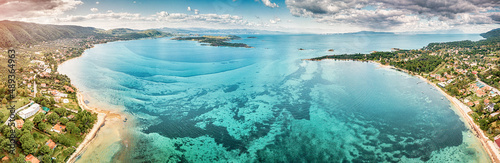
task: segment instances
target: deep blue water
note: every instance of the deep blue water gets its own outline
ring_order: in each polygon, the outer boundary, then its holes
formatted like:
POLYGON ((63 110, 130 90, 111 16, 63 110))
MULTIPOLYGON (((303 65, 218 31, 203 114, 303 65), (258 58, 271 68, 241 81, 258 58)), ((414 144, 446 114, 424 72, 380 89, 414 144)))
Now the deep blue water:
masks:
POLYGON ((194 41, 174 41, 167 38, 106 43, 87 50, 81 58, 68 61, 59 67, 60 71, 70 77, 73 83, 96 101, 122 106, 125 111, 132 114, 139 123, 134 130, 135 144, 127 159, 128 163, 150 161, 154 162, 177 161, 200 162, 358 162, 391 162, 428 161, 475 162, 487 157, 475 138, 469 138, 469 131, 451 107, 450 102, 431 86, 414 77, 391 69, 381 68, 372 63, 333 61, 312 62, 300 60, 324 55, 350 53, 367 53, 371 51, 387 51, 391 48, 418 49, 432 42, 481 39, 479 35, 256 35, 253 39, 248 38, 232 41, 245 43, 256 48, 239 48, 202 46, 194 41), (326 51, 335 48, 335 53, 326 51))

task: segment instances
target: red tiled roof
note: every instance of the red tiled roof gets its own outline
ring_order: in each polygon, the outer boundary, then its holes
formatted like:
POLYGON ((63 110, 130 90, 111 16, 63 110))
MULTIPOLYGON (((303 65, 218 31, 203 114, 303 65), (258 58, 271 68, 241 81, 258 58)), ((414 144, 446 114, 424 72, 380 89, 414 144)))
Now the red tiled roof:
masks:
POLYGON ((66 127, 66 126, 58 124, 57 124, 53 127, 54 129, 55 130, 56 130, 60 132, 62 132, 66 127))
POLYGON ((496 139, 495 142, 497 145, 498 146, 500 147, 500 139, 496 139))
POLYGON ((46 142, 45 146, 46 145, 49 146, 50 149, 53 149, 57 146, 55 142, 50 139, 46 142))
POLYGON ((35 157, 31 154, 29 154, 29 155, 25 157, 25 161, 30 161, 32 163, 39 163, 40 161, 35 157))

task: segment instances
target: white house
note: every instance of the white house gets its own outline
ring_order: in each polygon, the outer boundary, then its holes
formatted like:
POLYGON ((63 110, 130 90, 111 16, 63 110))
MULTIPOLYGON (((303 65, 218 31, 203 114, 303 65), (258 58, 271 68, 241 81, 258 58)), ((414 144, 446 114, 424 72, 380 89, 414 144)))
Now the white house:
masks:
POLYGON ((40 105, 35 103, 34 105, 33 103, 30 107, 19 112, 18 113, 18 114, 21 118, 26 119, 36 114, 40 109, 40 105))

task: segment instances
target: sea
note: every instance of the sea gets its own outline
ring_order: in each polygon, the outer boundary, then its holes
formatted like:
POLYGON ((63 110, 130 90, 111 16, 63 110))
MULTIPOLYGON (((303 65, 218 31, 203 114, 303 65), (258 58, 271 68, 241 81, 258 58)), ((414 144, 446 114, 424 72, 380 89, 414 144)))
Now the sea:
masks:
MULTIPOLYGON (((120 122, 130 133, 129 142, 116 141, 87 150, 77 162, 389 162, 491 162, 483 147, 453 106, 438 90, 417 77, 372 63, 352 61, 306 61, 305 59, 327 55, 366 53, 373 51, 389 51, 393 48, 408 49, 419 49, 430 43, 482 39, 478 34, 363 34, 312 35, 239 35, 242 39, 230 42, 244 43, 255 48, 216 47, 204 45, 195 41, 181 41, 163 38, 112 42, 98 45, 85 51, 81 57, 66 62, 59 67, 59 72, 68 75, 75 86, 85 94, 90 106, 108 110, 127 113, 129 121, 120 122)), ((103 138, 116 136, 102 131, 96 136, 103 138)))

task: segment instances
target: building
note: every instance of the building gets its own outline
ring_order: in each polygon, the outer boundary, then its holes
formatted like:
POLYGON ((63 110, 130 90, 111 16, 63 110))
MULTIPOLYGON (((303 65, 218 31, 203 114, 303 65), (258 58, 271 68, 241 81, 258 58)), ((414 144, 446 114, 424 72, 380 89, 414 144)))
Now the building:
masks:
POLYGON ((15 120, 15 127, 19 129, 21 129, 23 127, 24 121, 21 119, 17 120, 15 120))
POLYGON ((442 82, 438 83, 437 85, 443 88, 446 86, 446 83, 442 82))
POLYGON ((39 163, 40 161, 35 157, 31 154, 30 154, 25 157, 25 161, 33 163, 39 163))
POLYGON ((34 105, 33 103, 30 107, 19 112, 18 113, 18 114, 21 118, 26 119, 36 114, 40 109, 40 105, 35 103, 34 105))
POLYGON ((495 143, 496 143, 499 148, 500 146, 500 137, 498 136, 496 136, 495 139, 495 143))
POLYGON ((487 105, 484 109, 490 111, 488 112, 493 112, 494 110, 494 105, 496 104, 493 103, 491 103, 487 105))
POLYGON ((2 159, 2 162, 6 162, 10 159, 9 158, 8 156, 4 156, 2 159))
POLYGON ((46 107, 42 107, 42 111, 41 112, 45 114, 50 111, 50 109, 46 107))
POLYGON ((58 123, 59 124, 57 124, 53 127, 52 127, 51 131, 58 133, 62 133, 63 131, 64 129, 65 131, 66 126, 62 125, 58 123))
POLYGON ((54 150, 56 146, 57 148, 57 144, 53 141, 50 139, 44 144, 50 147, 49 148, 53 150, 53 148, 54 150))

